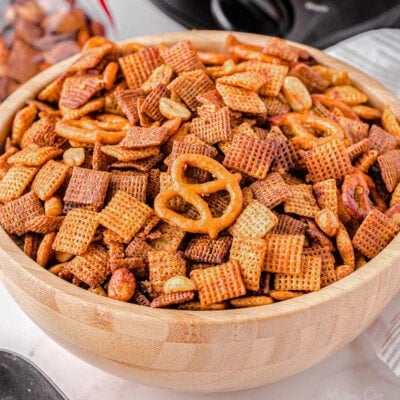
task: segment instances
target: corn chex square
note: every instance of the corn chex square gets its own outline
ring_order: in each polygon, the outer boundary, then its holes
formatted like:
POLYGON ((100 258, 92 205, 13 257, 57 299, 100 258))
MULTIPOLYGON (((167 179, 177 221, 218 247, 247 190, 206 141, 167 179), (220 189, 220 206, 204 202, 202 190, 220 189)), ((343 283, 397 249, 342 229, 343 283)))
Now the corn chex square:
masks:
POLYGON ((273 141, 260 139, 243 134, 236 134, 228 151, 223 162, 226 167, 231 168, 255 178, 260 179, 264 179, 267 175, 277 149, 275 144, 273 141))
POLYGON ((249 290, 255 291, 259 290, 260 284, 261 273, 264 262, 267 246, 266 240, 258 238, 240 237, 235 236, 233 239, 230 251, 230 260, 235 260, 239 261, 242 275, 245 287, 249 290))
POLYGON ((159 146, 167 140, 169 133, 167 127, 141 127, 135 126, 128 129, 126 135, 119 144, 120 146, 131 149, 137 149, 155 146, 159 146))
POLYGON ((311 176, 313 183, 332 178, 335 179, 339 179, 350 172, 352 168, 351 161, 343 141, 339 139, 334 139, 320 145, 306 153, 305 160, 306 166, 311 176))
POLYGON ((380 211, 376 209, 372 209, 365 218, 353 237, 352 242, 355 248, 368 258, 374 258, 394 237, 400 228, 393 222, 384 214, 380 211))
POLYGON ((92 211, 80 208, 74 208, 67 213, 61 225, 53 244, 53 249, 57 251, 78 255, 84 253, 88 248, 95 235, 96 230, 99 224, 97 213, 92 211))
POLYGON ((321 259, 321 288, 329 285, 337 281, 337 276, 335 270, 335 258, 333 254, 328 247, 320 246, 311 246, 313 247, 303 248, 303 256, 319 256, 321 259))
POLYGON ((297 275, 301 273, 303 248, 305 237, 304 235, 269 234, 266 239, 267 241, 267 248, 264 268, 263 269, 268 272, 282 273, 286 274, 297 275))
POLYGON ((102 225, 115 232, 123 238, 125 243, 129 243, 136 234, 142 227, 153 212, 152 208, 151 208, 134 197, 123 191, 117 191, 105 208, 99 213, 99 220, 102 225))
POLYGON ((313 256, 303 255, 302 260, 302 268, 301 273, 297 275, 281 274, 279 273, 275 275, 274 284, 274 290, 291 290, 312 291, 316 291, 320 290, 321 284, 321 258, 318 256, 313 256))
POLYGON ((220 303, 225 300, 236 297, 242 296, 246 294, 246 290, 242 276, 239 262, 235 260, 230 260, 227 263, 203 269, 195 269, 190 272, 190 277, 195 283, 198 290, 201 305, 205 306, 216 303, 220 303))
POLYGON ((185 236, 186 232, 179 228, 171 225, 165 222, 161 222, 158 227, 162 235, 158 238, 149 240, 149 244, 156 250, 161 250, 176 251, 179 247, 185 236))
POLYGON ((386 188, 389 193, 393 192, 396 186, 400 179, 400 153, 396 150, 391 150, 382 155, 378 156, 378 164, 381 171, 382 178, 385 184, 386 188))
POLYGON ((43 147, 26 148, 17 152, 8 159, 8 164, 22 165, 30 167, 39 167, 46 163, 47 161, 56 157, 63 153, 62 149, 56 147, 50 146, 43 147))
POLYGON ((287 213, 291 213, 307 217, 314 218, 317 213, 319 212, 319 208, 313 193, 313 186, 305 184, 299 184, 297 185, 289 185, 290 190, 292 195, 285 200, 284 205, 284 211, 287 213))
POLYGON ((274 213, 268 208, 254 199, 249 205, 245 207, 241 214, 237 218, 235 223, 229 228, 229 230, 233 236, 250 237, 255 237, 262 238, 278 223, 278 219, 274 213))
POLYGON ((0 181, 0 202, 7 202, 20 197, 33 179, 39 168, 33 167, 29 167, 16 165, 16 166, 11 167, 0 181))
POLYGON ((370 129, 368 138, 369 142, 369 148, 376 150, 381 154, 383 154, 388 151, 397 148, 397 140, 396 136, 388 132, 384 129, 376 125, 372 125, 370 129))

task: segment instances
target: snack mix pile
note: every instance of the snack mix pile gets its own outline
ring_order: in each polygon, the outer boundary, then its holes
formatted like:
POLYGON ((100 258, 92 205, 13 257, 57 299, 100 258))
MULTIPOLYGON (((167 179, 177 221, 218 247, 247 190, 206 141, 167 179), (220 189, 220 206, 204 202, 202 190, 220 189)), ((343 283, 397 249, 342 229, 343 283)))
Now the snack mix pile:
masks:
POLYGON ((83 45, 92 36, 104 35, 104 29, 102 25, 85 14, 81 8, 75 6, 73 0, 15 0, 7 8, 1 18, 1 23, 3 27, 0 37, 0 101, 2 101, 20 85, 48 67, 80 52, 83 45))
POLYGON ((213 310, 264 305, 317 291, 345 277, 374 257, 394 238, 400 227, 400 125, 389 105, 382 111, 369 105, 367 95, 352 85, 346 72, 318 64, 306 51, 278 38, 266 39, 263 47, 243 43, 228 34, 225 53, 197 50, 189 40, 150 47, 135 43, 117 45, 102 37, 91 38, 85 43, 82 53, 66 71, 17 112, 0 161, 0 223, 29 257, 60 278, 100 295, 145 306, 178 308, 184 310, 213 310))

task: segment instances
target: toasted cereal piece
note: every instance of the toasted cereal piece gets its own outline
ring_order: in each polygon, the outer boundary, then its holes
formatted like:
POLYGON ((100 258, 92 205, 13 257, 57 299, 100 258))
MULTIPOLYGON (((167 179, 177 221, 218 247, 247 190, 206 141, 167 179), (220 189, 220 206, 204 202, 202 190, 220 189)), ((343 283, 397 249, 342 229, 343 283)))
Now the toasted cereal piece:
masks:
POLYGON ((141 88, 144 92, 148 93, 155 89, 159 84, 168 85, 172 79, 173 73, 173 69, 169 65, 163 64, 158 67, 154 69, 149 77, 143 84, 141 88))
POLYGON ((323 180, 314 184, 313 187, 314 193, 318 204, 321 209, 326 208, 332 210, 335 215, 338 215, 338 200, 336 183, 335 179, 326 179, 328 180, 323 180))
POLYGON ((303 256, 319 256, 321 259, 321 288, 329 285, 337 281, 337 277, 335 271, 335 258, 333 254, 328 247, 320 246, 311 246, 313 247, 303 248, 303 256))
POLYGON ((386 188, 389 193, 393 192, 400 178, 400 153, 396 150, 390 150, 384 154, 377 157, 378 163, 382 176, 384 182, 386 186, 386 188))
POLYGON ((229 85, 224 84, 217 82, 216 87, 217 90, 223 99, 224 103, 231 109, 237 111, 254 114, 263 114, 266 112, 266 108, 263 102, 256 92, 246 89, 229 85))
POLYGON ((222 77, 217 79, 217 83, 240 87, 248 90, 256 92, 264 85, 268 82, 268 75, 264 73, 254 70, 250 70, 248 71, 235 73, 231 75, 222 77))
POLYGON ((65 203, 68 203, 72 205, 79 205, 82 207, 87 207, 96 211, 100 209, 103 205, 111 178, 111 174, 103 171, 96 171, 85 168, 77 167, 72 168, 72 175, 63 199, 65 203))
POLYGON ((159 104, 161 98, 165 98, 169 97, 170 93, 164 84, 159 84, 147 95, 140 107, 140 112, 143 112, 149 116, 152 120, 157 121, 162 121, 164 118, 160 111, 159 104))
POLYGON ((139 160, 147 158, 151 156, 159 155, 160 151, 158 147, 149 147, 141 149, 130 149, 117 145, 106 145, 101 147, 101 151, 106 154, 115 158, 120 161, 127 162, 139 160))
POLYGON ((160 152, 160 153, 153 156, 148 157, 138 160, 126 162, 120 161, 113 162, 110 166, 110 168, 123 170, 126 169, 134 169, 143 172, 148 172, 164 158, 164 154, 160 152))
POLYGON ((185 257, 190 260, 198 262, 203 262, 207 263, 220 264, 226 261, 232 241, 232 237, 228 236, 223 236, 213 240, 203 236, 195 237, 189 242, 184 253, 185 257))
POLYGON ((150 306, 154 308, 169 307, 169 306, 188 302, 192 301, 194 297, 194 291, 178 291, 180 292, 167 293, 163 293, 153 299, 150 306))
POLYGON ((299 58, 299 51, 294 47, 288 44, 283 38, 273 37, 266 43, 262 50, 263 53, 266 54, 278 57, 292 64, 296 63, 299 58))
POLYGON ((392 194, 390 201, 390 207, 392 207, 397 204, 400 203, 400 183, 398 184, 397 184, 392 194))
POLYGON ((377 120, 381 119, 382 115, 382 111, 381 110, 374 107, 369 106, 361 104, 357 105, 352 107, 352 108, 355 113, 361 118, 365 120, 377 120))
POLYGON ((284 214, 278 214, 278 222, 276 226, 269 232, 273 234, 290 235, 305 235, 306 224, 303 222, 293 218, 288 215, 284 214))
POLYGON ((349 118, 345 117, 335 117, 335 121, 343 128, 345 136, 352 143, 356 143, 362 140, 367 138, 369 133, 369 126, 367 123, 349 118))
POLYGON ((271 298, 274 300, 278 301, 282 301, 287 300, 298 297, 304 294, 305 293, 292 291, 286 290, 271 290, 269 293, 271 298))
POLYGON ((51 82, 40 91, 38 95, 38 99, 45 102, 54 103, 58 103, 60 98, 62 89, 64 82, 67 77, 67 74, 63 74, 51 82))
POLYGON ((54 253, 52 246, 56 236, 56 232, 46 233, 45 235, 41 241, 37 251, 36 260, 36 261, 40 266, 45 267, 48 265, 54 253))
POLYGON ((14 200, 8 202, 1 207, 0 208, 0 225, 10 234, 14 234, 21 236, 27 232, 26 225, 26 221, 39 215, 43 215, 44 211, 40 202, 36 195, 32 191, 14 200))
POLYGON ((369 149, 370 143, 368 138, 367 138, 353 144, 346 148, 346 150, 351 160, 355 159, 361 155, 369 149))
POLYGON ((399 227, 384 214, 376 209, 372 209, 362 223, 358 229, 352 240, 354 247, 367 257, 372 258, 376 256, 393 238, 398 231, 399 227))
POLYGON ((291 290, 312 291, 316 291, 320 290, 321 280, 320 276, 321 272, 321 258, 318 256, 313 256, 303 255, 301 262, 301 274, 295 275, 283 274, 279 273, 275 275, 274 286, 274 290, 291 290))
POLYGON ((236 134, 233 139, 232 145, 229 149, 223 162, 226 167, 235 169, 257 179, 265 179, 277 149, 275 143, 271 140, 266 140, 254 138, 243 134, 236 134))
MULTIPOLYGON (((116 242, 112 242, 108 244, 107 243, 107 248, 109 259, 110 257, 110 263, 112 259, 123 259, 125 258, 125 254, 124 247, 123 243, 116 242)), ((107 230, 111 233, 113 231, 107 230)), ((104 240, 104 235, 103 238, 104 240)))
POLYGON ((186 264, 184 259, 174 250, 159 250, 157 251, 148 251, 149 273, 149 279, 152 285, 154 295, 158 295, 164 292, 163 291, 164 283, 170 278, 177 275, 181 276, 181 275, 185 276, 186 270, 186 264))
POLYGON ((397 147, 397 140, 395 136, 380 127, 376 125, 372 125, 369 132, 369 140, 370 148, 377 150, 381 154, 394 149, 397 147))
POLYGON ((211 90, 210 91, 201 93, 197 97, 197 99, 201 104, 206 105, 215 105, 218 109, 223 107, 224 103, 222 98, 216 89, 215 88, 211 90))
POLYGON ((234 307, 237 308, 241 308, 259 306, 268 305, 273 303, 274 301, 271 297, 265 296, 246 296, 244 297, 236 298, 230 300, 230 304, 234 307))
POLYGON ((300 274, 302 265, 302 255, 305 236, 303 235, 269 234, 267 237, 267 248, 265 262, 263 270, 270 272, 289 274, 300 274))
POLYGON ((75 276, 88 285, 92 287, 96 287, 104 281, 111 272, 109 266, 107 252, 103 247, 97 244, 91 244, 84 253, 75 257, 66 264, 65 269, 71 272, 75 276))
POLYGON ((107 246, 112 244, 115 243, 122 244, 124 243, 123 238, 113 231, 108 229, 105 229, 102 233, 102 237, 103 241, 107 246))
POLYGON ((72 109, 76 109, 84 105, 92 97, 98 92, 106 86, 101 76, 83 75, 85 76, 74 76, 66 78, 62 88, 59 103, 60 106, 65 107, 72 109))
POLYGON ((313 194, 313 189, 312 185, 300 184, 298 185, 290 185, 289 188, 292 194, 292 195, 285 200, 284 205, 284 211, 287 213, 293 213, 301 216, 313 218, 319 212, 319 208, 317 204, 316 200, 313 194))
POLYGON ((13 120, 12 127, 11 135, 12 143, 18 145, 20 142, 22 137, 25 132, 33 123, 37 115, 37 109, 35 105, 31 104, 23 108, 16 113, 13 120))
POLYGON ((125 255, 128 257, 141 257, 145 256, 147 259, 147 253, 152 250, 154 250, 154 248, 147 243, 144 239, 137 236, 135 236, 125 249, 125 255))
POLYGON ((292 195, 289 185, 286 184, 279 173, 273 172, 268 174, 266 178, 262 180, 258 180, 249 186, 253 192, 256 199, 262 204, 267 207, 272 209, 283 202, 292 195))
POLYGON ((281 98, 269 96, 267 97, 263 97, 262 99, 266 108, 266 112, 268 116, 274 116, 284 114, 290 112, 291 108, 289 104, 281 98))
POLYGON ((139 121, 139 113, 137 107, 137 99, 144 95, 144 92, 140 89, 119 89, 114 92, 114 95, 117 103, 127 118, 129 122, 133 125, 137 124, 139 121))
POLYGON ((181 310, 198 311, 210 311, 223 310, 227 308, 227 304, 224 302, 220 303, 216 303, 205 306, 202 306, 200 302, 196 301, 192 301, 181 304, 178 305, 177 309, 181 310))
POLYGON ((125 137, 121 141, 118 145, 130 149, 141 149, 150 147, 155 146, 159 146, 167 140, 168 136, 168 130, 164 127, 139 127, 135 126, 128 129, 125 137))
POLYGON ((24 239, 23 250, 26 255, 36 261, 36 257, 39 246, 42 239, 41 236, 34 233, 29 233, 29 232, 24 235, 24 239))
POLYGON ((327 89, 324 93, 330 97, 337 97, 343 102, 351 106, 352 106, 364 103, 368 101, 368 96, 364 93, 358 89, 353 86, 349 85, 337 85, 327 89))
POLYGON ((125 78, 129 89, 133 89, 140 88, 147 80, 155 69, 161 65, 162 61, 157 47, 149 47, 132 54, 127 55, 118 59, 123 75, 125 78))
POLYGON ((202 140, 210 144, 214 144, 223 141, 232 139, 232 136, 230 120, 230 114, 228 109, 229 108, 225 107, 213 114, 207 117, 203 117, 197 118, 192 119, 190 126, 190 132, 198 136, 202 140))
POLYGON ((350 84, 350 80, 347 71, 339 69, 336 69, 321 65, 313 65, 311 68, 320 75, 323 79, 327 80, 330 84, 334 86, 339 85, 346 85, 350 84))
POLYGON ((53 245, 53 250, 60 251, 76 255, 79 255, 85 252, 93 239, 99 223, 96 212, 79 208, 75 208, 68 212, 63 221, 57 235, 53 245))
POLYGON ((355 270, 354 267, 351 267, 347 265, 340 265, 335 268, 335 270, 337 277, 338 280, 342 279, 347 276, 351 274, 355 270))
POLYGON ((309 66, 304 63, 298 63, 294 66, 290 70, 288 75, 295 76, 301 80, 304 84, 310 93, 314 93, 323 92, 327 89, 330 84, 327 80, 322 77, 309 66))
POLYGON ((278 220, 275 214, 272 213, 269 208, 254 199, 240 214, 233 225, 229 229, 233 236, 250 237, 255 237, 262 238, 276 225, 278 220))
POLYGON ((180 41, 162 53, 162 57, 167 65, 171 66, 174 71, 178 74, 184 72, 202 69, 205 67, 201 62, 195 48, 190 40, 185 39, 180 41))
POLYGON ((37 233, 46 234, 58 230, 62 223, 65 217, 60 216, 39 215, 29 219, 26 223, 26 230, 37 233))
POLYGON ((142 306, 149 307, 150 307, 150 301, 147 297, 141 290, 136 287, 136 290, 132 300, 133 302, 134 303, 142 306))
POLYGON ((299 112, 305 111, 309 110, 312 106, 312 99, 309 92, 306 87, 300 79, 295 76, 286 76, 283 83, 282 88, 282 93, 292 109, 293 110, 299 112))
POLYGON ((130 242, 134 235, 139 231, 153 211, 150 207, 136 199, 136 198, 120 190, 118 190, 107 205, 99 214, 99 222, 107 228, 112 230, 122 237, 125 243, 130 242))
POLYGON ((400 136, 400 124, 390 105, 386 105, 384 108, 383 113, 381 118, 381 122, 384 129, 391 134, 395 135, 396 136, 400 136))
POLYGON ((148 180, 146 198, 149 200, 153 200, 157 195, 160 191, 160 178, 161 172, 159 169, 155 168, 151 168, 148 173, 148 180))
POLYGON ((258 291, 260 286, 261 271, 264 264, 265 255, 267 247, 267 242, 263 239, 251 237, 243 237, 233 236, 232 246, 230 252, 230 258, 239 261, 243 280, 245 287, 249 290, 258 291))
POLYGON ((215 89, 214 83, 203 70, 197 70, 190 72, 186 73, 176 78, 168 85, 168 89, 175 92, 183 101, 188 107, 192 111, 196 111, 197 107, 202 104, 197 100, 197 96, 209 91, 215 89))
POLYGON ((54 147, 46 146, 47 147, 27 148, 19 151, 11 156, 8 160, 9 164, 17 165, 21 165, 29 167, 38 167, 44 164, 49 160, 57 157, 62 154, 62 150, 58 148, 54 147))
POLYGON ((16 165, 11 167, 0 181, 0 201, 7 202, 20 197, 33 179, 39 168, 33 167, 28 167, 20 165, 16 165))
POLYGON ((176 251, 179 247, 185 236, 186 232, 177 227, 167 224, 169 223, 162 222, 159 226, 162 236, 159 238, 148 241, 152 247, 157 250, 172 250, 176 251))
POLYGON ((196 286, 192 280, 185 276, 177 275, 176 275, 166 280, 163 287, 163 292, 166 294, 171 293, 188 291, 192 291, 196 290, 196 286))
POLYGON ((83 51, 81 55, 69 68, 69 72, 76 72, 96 67, 99 63, 104 57, 106 55, 112 51, 114 46, 112 43, 107 41, 101 45, 93 48, 88 49, 83 51))
POLYGON ((281 130, 278 126, 273 126, 270 130, 266 135, 265 139, 271 139, 277 145, 277 150, 271 167, 272 171, 275 171, 281 173, 287 172, 287 171, 296 167, 296 161, 293 156, 293 152, 290 143, 281 130))
POLYGON ((33 181, 32 185, 32 189, 35 193, 41 200, 45 201, 52 197, 54 194, 60 187, 68 176, 70 170, 69 166, 53 160, 49 160, 39 171, 36 175, 33 181))
POLYGON ((216 303, 220 303, 229 299, 245 295, 246 291, 242 278, 239 262, 235 260, 231 260, 226 263, 204 269, 195 269, 190 272, 190 278, 193 279, 197 287, 201 305, 206 306, 216 303))
POLYGON ((146 198, 147 185, 148 179, 148 175, 145 173, 128 172, 112 171, 111 176, 109 194, 110 199, 119 189, 131 195, 136 198, 145 204, 146 198))
POLYGON ((146 259, 144 256, 140 256, 121 258, 110 257, 110 251, 108 251, 109 257, 109 263, 110 269, 113 274, 116 270, 120 268, 124 268, 130 270, 134 273, 139 272, 146 270, 147 273, 146 259))
POLYGON ((311 175, 311 178, 314 183, 332 178, 339 179, 350 172, 352 168, 351 161, 342 140, 338 139, 334 139, 320 145, 306 153, 305 160, 307 168, 311 175))

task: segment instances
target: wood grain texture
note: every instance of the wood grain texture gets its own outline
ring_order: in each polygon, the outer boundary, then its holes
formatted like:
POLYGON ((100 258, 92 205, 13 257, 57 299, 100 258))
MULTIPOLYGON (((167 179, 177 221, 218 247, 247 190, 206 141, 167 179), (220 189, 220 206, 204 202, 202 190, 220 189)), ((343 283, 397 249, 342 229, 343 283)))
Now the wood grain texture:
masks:
MULTIPOLYGON (((103 369, 125 378, 147 384, 195 392, 209 392, 239 390, 269 383, 299 372, 329 356, 359 335, 379 314, 400 288, 400 236, 396 237, 378 256, 362 268, 344 279, 315 293, 272 305, 252 308, 211 312, 200 312, 154 309, 118 302, 89 293, 54 276, 26 256, 0 227, 0 277, 26 314, 52 338, 78 356, 103 369)), ((38 75, 9 97, 0 107, 0 138, 4 142, 14 113, 45 85, 65 70, 72 60, 68 60, 38 75)), ((319 62, 329 66, 347 69, 354 84, 366 92, 375 106, 380 107, 389 102, 396 114, 400 118, 400 101, 374 80, 317 50, 303 45, 319 62)), ((192 31, 137 38, 133 41, 149 44, 164 42, 170 44, 185 38, 192 40, 198 48, 221 50, 227 33, 214 31, 192 31)), ((238 33, 239 39, 254 44, 264 44, 267 38, 261 35, 238 33)))

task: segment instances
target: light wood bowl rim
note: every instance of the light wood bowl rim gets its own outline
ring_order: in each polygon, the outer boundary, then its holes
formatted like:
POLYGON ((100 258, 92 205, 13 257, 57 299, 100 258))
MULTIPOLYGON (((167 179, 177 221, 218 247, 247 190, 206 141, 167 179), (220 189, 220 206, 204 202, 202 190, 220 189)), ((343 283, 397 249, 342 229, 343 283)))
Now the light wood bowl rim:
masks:
MULTIPOLYGON (((393 264, 386 261, 400 258, 397 250, 400 246, 400 234, 380 253, 366 265, 349 276, 317 292, 309 293, 303 296, 282 302, 278 302, 271 305, 247 308, 212 311, 190 311, 182 310, 149 308, 129 303, 121 302, 95 295, 60 279, 41 267, 26 255, 13 241, 4 230, 0 227, 0 256, 9 256, 17 268, 21 268, 36 282, 48 290, 74 297, 89 306, 105 308, 110 312, 125 315, 130 312, 133 318, 140 317, 168 322, 188 321, 192 324, 203 325, 218 325, 222 324, 273 319, 278 317, 309 310, 322 304, 333 301, 339 297, 362 287, 365 283, 378 278, 380 274, 388 268, 394 268, 393 264)), ((342 67, 346 69, 355 85, 361 87, 368 92, 372 105, 380 102, 380 106, 386 102, 390 103, 396 115, 400 119, 400 101, 389 91, 375 80, 358 70, 336 59, 317 49, 297 43, 291 43, 308 51, 321 63, 329 66, 342 67), (379 96, 375 99, 374 92, 379 92, 379 96), (383 95, 384 102, 380 101, 383 95)), ((48 82, 53 79, 66 69, 77 56, 74 56, 40 73, 18 89, 0 105, 0 134, 9 129, 13 114, 22 106, 23 102, 32 97, 48 82)), ((229 33, 235 34, 239 39, 252 44, 260 44, 267 40, 268 36, 248 33, 219 31, 194 31, 187 31, 135 37, 122 43, 137 42, 148 44, 155 44, 163 42, 170 44, 183 39, 206 41, 215 45, 223 43, 229 33)))

